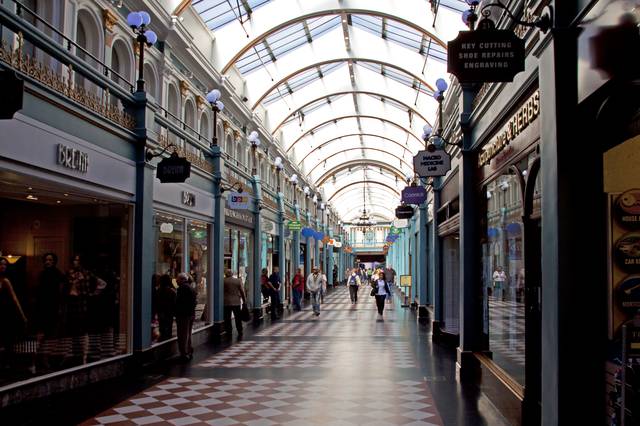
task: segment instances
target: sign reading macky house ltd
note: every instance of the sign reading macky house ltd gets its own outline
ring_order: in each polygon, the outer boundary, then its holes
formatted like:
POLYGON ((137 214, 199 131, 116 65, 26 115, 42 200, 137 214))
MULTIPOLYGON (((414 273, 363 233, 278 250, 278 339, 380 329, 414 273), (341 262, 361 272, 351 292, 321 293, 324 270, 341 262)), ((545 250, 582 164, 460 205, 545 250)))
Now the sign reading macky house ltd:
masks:
POLYGON ((476 31, 461 31, 457 37, 448 43, 448 53, 447 68, 448 72, 455 75, 460 83, 511 82, 516 74, 524 70, 525 49, 523 40, 517 37, 512 30, 498 30, 490 19, 486 18, 480 21, 476 31))

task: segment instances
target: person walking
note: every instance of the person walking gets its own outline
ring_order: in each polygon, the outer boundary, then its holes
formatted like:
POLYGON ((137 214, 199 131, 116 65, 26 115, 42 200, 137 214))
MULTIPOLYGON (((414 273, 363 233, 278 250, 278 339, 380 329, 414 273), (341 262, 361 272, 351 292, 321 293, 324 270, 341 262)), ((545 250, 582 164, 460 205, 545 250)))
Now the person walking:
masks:
POLYGON ((356 272, 355 268, 351 270, 351 275, 349 276, 347 285, 348 285, 351 302, 353 304, 357 303, 359 286, 361 285, 361 281, 359 276, 356 272))
POLYGON ((306 284, 307 289, 310 293, 311 297, 311 301, 314 315, 319 317, 320 313, 320 295, 322 288, 323 283, 321 274, 319 272, 318 268, 314 267, 312 270, 312 274, 308 276, 306 284))
POLYGON ((233 277, 233 273, 230 269, 226 269, 224 273, 224 325, 227 336, 231 337, 232 333, 231 315, 233 314, 235 320, 236 328, 239 337, 243 336, 243 326, 241 316, 241 307, 242 303, 246 303, 246 296, 242 285, 242 281, 238 278, 233 277))
POLYGON ((390 294, 390 291, 383 272, 378 275, 378 280, 372 282, 372 295, 375 296, 378 313, 378 319, 381 321, 384 310, 386 297, 390 294))
POLYGON ((193 350, 191 340, 192 328, 195 317, 195 311, 197 300, 197 296, 195 291, 191 286, 188 274, 184 273, 178 274, 177 281, 178 285, 175 309, 175 313, 177 328, 178 347, 180 354, 180 359, 184 362, 193 358, 193 350))
POLYGON ((170 275, 164 274, 159 277, 159 286, 156 297, 156 312, 158 317, 159 329, 159 341, 164 341, 170 339, 172 336, 174 316, 176 301, 176 291, 174 288, 170 275))
POLYGON ((303 271, 302 273, 302 268, 298 268, 297 272, 293 279, 292 291, 293 297, 293 307, 294 311, 302 311, 301 302, 304 290, 304 284, 305 286, 303 271))
POLYGON ((389 289, 391 290, 389 298, 390 301, 393 297, 394 287, 396 276, 396 271, 390 266, 388 266, 384 271, 384 275, 386 280, 388 284, 389 289))
POLYGON ((274 265, 272 274, 269 276, 268 281, 271 286, 270 290, 271 310, 271 319, 274 320, 279 319, 279 314, 281 310, 281 305, 280 290, 281 282, 279 270, 279 267, 275 266, 274 265))

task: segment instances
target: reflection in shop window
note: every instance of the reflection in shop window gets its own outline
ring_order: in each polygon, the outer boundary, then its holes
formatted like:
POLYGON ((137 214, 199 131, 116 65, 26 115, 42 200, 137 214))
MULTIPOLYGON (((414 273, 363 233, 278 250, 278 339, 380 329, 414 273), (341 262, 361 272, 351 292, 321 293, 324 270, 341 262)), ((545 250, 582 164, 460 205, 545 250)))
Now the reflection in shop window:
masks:
POLYGON ((128 353, 128 329, 130 266, 129 236, 130 228, 130 206, 30 186, 25 197, 24 186, 4 182, 0 213, 0 387, 22 380, 110 358, 128 353))
POLYGON ((493 352, 493 361, 524 386, 525 346, 524 311, 524 270, 523 235, 524 231, 522 222, 523 210, 522 189, 517 174, 506 172, 487 184, 483 191, 486 196, 486 213, 484 234, 482 242, 484 313, 484 332, 489 336, 489 350, 493 352))
POLYGON ((208 262, 208 252, 209 230, 207 223, 193 220, 189 222, 189 273, 194 281, 195 287, 197 294, 196 317, 194 324, 194 328, 201 328, 210 322, 209 315, 209 307, 207 302, 208 290, 207 282, 208 262))

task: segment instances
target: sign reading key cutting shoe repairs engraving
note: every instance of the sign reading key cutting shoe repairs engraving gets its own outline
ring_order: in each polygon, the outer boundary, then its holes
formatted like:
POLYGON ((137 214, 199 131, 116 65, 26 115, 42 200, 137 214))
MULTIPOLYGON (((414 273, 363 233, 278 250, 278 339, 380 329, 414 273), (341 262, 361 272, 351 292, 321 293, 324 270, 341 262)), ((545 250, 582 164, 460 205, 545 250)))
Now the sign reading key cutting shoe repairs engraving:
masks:
POLYGON ((525 51, 524 40, 517 37, 512 30, 500 30, 495 28, 495 24, 489 18, 484 18, 478 24, 478 29, 474 31, 461 31, 456 38, 448 43, 447 71, 457 77, 460 83, 509 82, 513 81, 514 76, 524 70, 525 51))

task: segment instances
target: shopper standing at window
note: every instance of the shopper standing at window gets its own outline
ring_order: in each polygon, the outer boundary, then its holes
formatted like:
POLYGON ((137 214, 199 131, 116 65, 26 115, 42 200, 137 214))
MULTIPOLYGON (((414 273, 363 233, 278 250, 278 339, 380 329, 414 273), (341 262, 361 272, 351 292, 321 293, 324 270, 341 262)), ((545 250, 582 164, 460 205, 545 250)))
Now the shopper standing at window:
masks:
POLYGON ((270 293, 271 307, 271 320, 279 319, 280 305, 281 305, 280 298, 280 292, 281 280, 280 278, 279 267, 275 266, 274 265, 272 274, 269 276, 268 280, 272 288, 270 293))
POLYGON ((180 361, 186 361, 193 358, 193 350, 191 342, 192 327, 195 319, 196 297, 196 291, 191 287, 189 274, 183 273, 179 273, 177 279, 178 287, 176 299, 175 313, 177 329, 178 346, 180 354, 180 361))
POLYGON ((293 307, 294 311, 301 311, 302 308, 301 305, 302 296, 304 291, 304 278, 302 268, 298 268, 297 272, 293 279, 292 291, 293 295, 293 307))
POLYGON ((240 338, 243 334, 243 326, 241 316, 241 304, 246 302, 246 296, 240 279, 233 277, 233 272, 229 269, 225 269, 224 288, 224 326, 228 337, 232 336, 231 314, 235 319, 236 329, 240 338))
POLYGON ((173 286, 170 275, 164 274, 159 277, 159 286, 157 291, 156 302, 157 305, 156 310, 159 326, 159 341, 164 341, 169 339, 172 337, 174 313, 176 302, 176 292, 173 286))
POLYGON ((382 321, 382 317, 384 310, 386 297, 390 294, 390 290, 386 281, 384 273, 380 272, 376 281, 372 281, 372 295, 375 296, 378 313, 378 319, 382 321))

